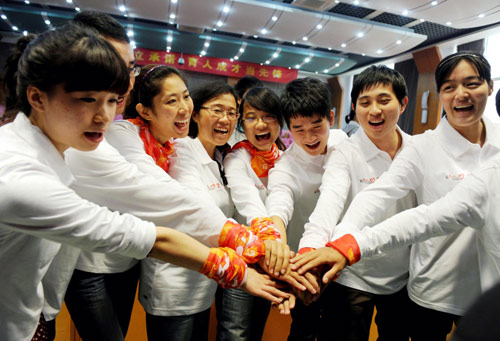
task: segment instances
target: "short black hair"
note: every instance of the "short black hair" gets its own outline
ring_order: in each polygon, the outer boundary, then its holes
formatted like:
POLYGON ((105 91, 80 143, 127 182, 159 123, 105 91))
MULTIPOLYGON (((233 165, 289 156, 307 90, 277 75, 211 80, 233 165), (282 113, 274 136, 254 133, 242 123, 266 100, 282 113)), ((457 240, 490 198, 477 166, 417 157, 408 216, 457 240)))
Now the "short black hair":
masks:
MULTIPOLYGON (((211 81, 201 85, 192 92, 191 95, 193 102, 194 110, 193 108, 193 113, 199 113, 200 109, 207 102, 215 98, 224 94, 231 94, 235 99, 236 104, 237 102, 237 96, 234 90, 231 86, 226 83, 222 81, 211 81)), ((198 124, 193 120, 193 116, 191 116, 189 127, 189 131, 188 136, 195 138, 197 137, 199 129, 198 128, 198 124)))
POLYGON ((471 51, 462 51, 450 55, 445 58, 439 63, 435 73, 435 80, 438 94, 440 91, 442 86, 447 78, 459 63, 464 60, 476 68, 480 78, 486 81, 490 86, 492 85, 491 74, 491 67, 489 63, 483 55, 477 52, 471 51))
POLYGON ((84 91, 108 91, 121 95, 127 92, 129 85, 129 72, 123 60, 110 43, 98 34, 95 30, 71 23, 53 30, 41 34, 27 46, 18 63, 17 84, 17 95, 25 115, 30 115, 31 107, 26 94, 28 86, 33 86, 45 92, 50 92, 56 85, 63 84, 65 92, 84 91))
POLYGON ((242 99, 245 94, 245 92, 253 88, 258 87, 262 87, 264 86, 262 81, 257 78, 253 76, 245 76, 240 79, 239 80, 234 87, 234 89, 239 98, 242 99))
POLYGON ((282 94, 280 99, 281 103, 282 113, 286 123, 290 127, 290 119, 300 117, 311 117, 316 114, 317 114, 322 118, 330 119, 332 106, 331 101, 331 95, 328 86, 324 83, 317 79, 309 77, 298 79, 292 81, 287 84, 285 89, 282 94))
POLYGON ((356 103, 360 93, 365 90, 369 89, 379 84, 391 85, 395 95, 401 105, 408 94, 406 83, 404 77, 398 71, 383 65, 372 65, 355 77, 351 94, 351 101, 356 109, 356 103))
POLYGON ((109 15, 101 12, 86 10, 74 15, 73 21, 83 26, 88 27, 95 29, 98 33, 107 38, 122 42, 130 43, 130 40, 128 36, 124 27, 115 19, 109 15))

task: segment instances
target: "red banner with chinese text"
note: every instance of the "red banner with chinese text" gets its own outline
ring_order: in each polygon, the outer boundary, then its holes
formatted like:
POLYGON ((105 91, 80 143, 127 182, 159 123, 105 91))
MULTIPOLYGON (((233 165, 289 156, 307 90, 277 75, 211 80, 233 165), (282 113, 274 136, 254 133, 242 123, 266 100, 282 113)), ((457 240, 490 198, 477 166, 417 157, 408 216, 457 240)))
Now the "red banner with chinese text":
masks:
POLYGON ((181 55, 180 53, 162 51, 137 48, 135 52, 136 61, 138 65, 157 64, 168 65, 173 66, 179 69, 198 72, 214 74, 232 77, 240 78, 244 76, 254 76, 263 81, 285 83, 287 83, 297 78, 298 70, 281 67, 265 65, 236 61, 232 62, 228 59, 208 57, 201 57, 197 55, 183 54, 184 64, 180 65, 178 62, 181 55))

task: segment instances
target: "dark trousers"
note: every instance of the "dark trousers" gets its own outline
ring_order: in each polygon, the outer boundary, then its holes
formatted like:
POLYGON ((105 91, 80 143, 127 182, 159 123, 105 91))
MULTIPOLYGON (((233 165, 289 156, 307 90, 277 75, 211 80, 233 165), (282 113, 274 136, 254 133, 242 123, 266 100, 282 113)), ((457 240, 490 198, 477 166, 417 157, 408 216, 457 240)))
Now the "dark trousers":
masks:
POLYGON ((208 309, 199 313, 189 315, 173 316, 160 316, 152 315, 147 313, 146 316, 147 336, 149 341, 204 341, 208 340, 208 331, 210 315, 210 309, 208 309))
POLYGON ((434 310, 423 307, 411 301, 412 320, 410 333, 411 335, 412 341, 446 341, 447 335, 451 332, 454 321, 457 325, 460 319, 460 316, 455 315, 434 310))
POLYGON ((260 341, 262 337, 271 306, 270 302, 262 298, 253 296, 242 289, 223 289, 219 287, 216 294, 216 308, 218 324, 216 341, 260 341))
POLYGON ((136 265, 123 273, 101 274, 91 273, 75 270, 66 293, 65 300, 68 310, 82 340, 87 341, 123 341, 127 332, 136 293, 140 270, 140 264, 136 265))

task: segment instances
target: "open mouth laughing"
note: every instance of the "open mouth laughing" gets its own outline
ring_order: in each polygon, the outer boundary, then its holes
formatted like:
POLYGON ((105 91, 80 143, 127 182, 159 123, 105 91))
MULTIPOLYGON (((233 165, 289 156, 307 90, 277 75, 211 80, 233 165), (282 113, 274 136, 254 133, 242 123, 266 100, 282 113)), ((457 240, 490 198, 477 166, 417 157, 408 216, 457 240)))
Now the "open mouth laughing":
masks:
POLYGON ((269 133, 256 134, 255 137, 257 141, 262 142, 269 140, 271 138, 271 134, 268 132, 269 133))

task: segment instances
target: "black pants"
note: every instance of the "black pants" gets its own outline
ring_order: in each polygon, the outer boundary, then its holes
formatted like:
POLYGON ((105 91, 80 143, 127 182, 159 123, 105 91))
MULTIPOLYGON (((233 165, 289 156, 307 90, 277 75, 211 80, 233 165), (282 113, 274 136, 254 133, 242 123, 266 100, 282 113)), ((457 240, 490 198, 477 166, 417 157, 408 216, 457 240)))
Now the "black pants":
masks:
POLYGON ((411 323, 412 328, 410 332, 412 341, 446 341, 447 335, 451 332, 454 322, 457 324, 460 319, 460 316, 455 315, 434 310, 423 307, 411 301, 412 322, 411 323))

